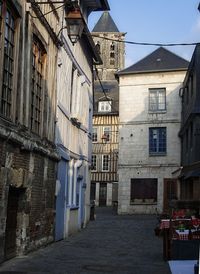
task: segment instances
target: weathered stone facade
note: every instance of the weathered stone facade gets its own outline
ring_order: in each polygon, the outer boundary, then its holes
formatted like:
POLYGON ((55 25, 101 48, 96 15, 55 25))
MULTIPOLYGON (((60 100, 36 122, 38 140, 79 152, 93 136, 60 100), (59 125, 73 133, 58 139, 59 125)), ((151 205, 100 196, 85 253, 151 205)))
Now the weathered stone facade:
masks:
POLYGON ((11 257, 28 252, 53 241, 54 237, 54 223, 55 207, 54 203, 57 165, 59 158, 54 146, 55 124, 56 90, 56 65, 59 40, 56 34, 59 29, 57 12, 51 12, 47 18, 41 15, 55 7, 51 4, 40 6, 33 1, 12 0, 8 1, 2 0, 0 4, 1 22, 1 44, 5 43, 5 47, 0 49, 0 149, 0 262, 11 257))
POLYGON ((119 163, 118 167, 119 179, 118 203, 119 201, 118 214, 151 213, 162 212, 165 194, 164 190, 165 180, 172 180, 172 173, 180 167, 180 140, 178 136, 181 120, 181 99, 179 95, 179 90, 182 86, 187 67, 187 61, 179 59, 161 48, 156 51, 148 58, 141 61, 119 73, 120 97, 120 104, 119 111, 120 115, 119 136, 119 163), (159 101, 156 101, 153 91, 159 92, 159 101), (159 109, 160 106, 155 104, 161 101, 163 102, 162 109, 159 109), (171 67, 169 70, 168 63, 169 57, 171 58, 171 67), (152 106, 151 96, 154 96, 153 107, 152 106), (154 60, 157 67, 154 72, 154 60), (170 55, 166 59, 165 54, 170 55), (178 67, 180 61, 182 67, 178 67), (151 150, 152 143, 154 148, 151 150), (159 63, 161 67, 159 72, 159 63), (151 62, 146 62, 151 59, 151 62))

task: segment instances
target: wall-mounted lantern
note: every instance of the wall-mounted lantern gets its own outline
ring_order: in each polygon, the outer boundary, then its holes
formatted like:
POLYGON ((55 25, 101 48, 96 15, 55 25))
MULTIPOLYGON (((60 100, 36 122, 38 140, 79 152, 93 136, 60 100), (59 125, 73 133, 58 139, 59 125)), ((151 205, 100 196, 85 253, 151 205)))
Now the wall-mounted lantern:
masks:
POLYGON ((75 8, 72 10, 68 11, 65 20, 66 18, 66 21, 68 33, 69 38, 73 45, 79 40, 83 32, 84 26, 84 21, 81 12, 79 8, 75 8))

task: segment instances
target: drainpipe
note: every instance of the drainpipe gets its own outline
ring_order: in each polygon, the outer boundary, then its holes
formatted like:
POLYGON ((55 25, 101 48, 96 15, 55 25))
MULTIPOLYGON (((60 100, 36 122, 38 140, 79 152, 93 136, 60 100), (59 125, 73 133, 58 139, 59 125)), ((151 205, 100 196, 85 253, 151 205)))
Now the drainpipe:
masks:
POLYGON ((76 207, 76 196, 77 182, 77 172, 78 168, 80 168, 82 166, 83 162, 82 160, 78 160, 74 165, 74 186, 73 199, 73 203, 76 207))
POLYGON ((73 174, 74 160, 72 159, 69 164, 69 200, 68 202, 71 207, 72 203, 72 191, 73 181, 72 183, 73 178, 73 174))

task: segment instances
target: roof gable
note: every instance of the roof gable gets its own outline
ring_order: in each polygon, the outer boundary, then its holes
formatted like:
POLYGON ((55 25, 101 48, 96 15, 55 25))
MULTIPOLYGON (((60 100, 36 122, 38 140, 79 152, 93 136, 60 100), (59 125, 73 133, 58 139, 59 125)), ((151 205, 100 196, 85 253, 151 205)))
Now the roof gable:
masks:
POLYGON ((175 54, 168 50, 162 47, 160 47, 150 54, 138 62, 127 68, 117 73, 118 75, 123 74, 141 73, 150 72, 169 71, 184 70, 188 68, 189 62, 175 54))
POLYGON ((117 27, 109 13, 109 12, 106 11, 104 12, 103 13, 92 31, 93 32, 119 32, 118 28, 117 27))

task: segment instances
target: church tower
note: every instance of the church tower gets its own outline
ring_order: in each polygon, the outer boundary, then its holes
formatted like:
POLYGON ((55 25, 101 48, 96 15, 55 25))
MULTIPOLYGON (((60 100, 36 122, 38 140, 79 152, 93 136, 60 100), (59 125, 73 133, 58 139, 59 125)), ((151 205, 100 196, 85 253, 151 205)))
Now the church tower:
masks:
POLYGON ((91 200, 95 200, 95 204, 98 206, 109 206, 113 205, 117 206, 118 196, 118 177, 117 173, 118 161, 118 138, 119 116, 119 89, 118 82, 115 77, 115 73, 119 70, 124 69, 124 52, 125 48, 123 42, 125 33, 120 32, 109 13, 110 12, 104 12, 93 29, 92 34, 95 44, 99 51, 102 61, 102 65, 96 66, 98 73, 96 76, 94 83, 94 100, 93 123, 93 129, 92 138, 93 144, 91 164, 91 200))
POLYGON ((100 79, 104 81, 109 80, 114 80, 115 78, 114 73, 120 70, 124 69, 124 56, 125 48, 123 42, 117 42, 124 40, 125 33, 120 32, 117 27, 110 14, 106 10, 102 15, 92 31, 92 35, 96 46, 99 50, 103 63, 102 65, 97 66, 100 78, 100 79))

